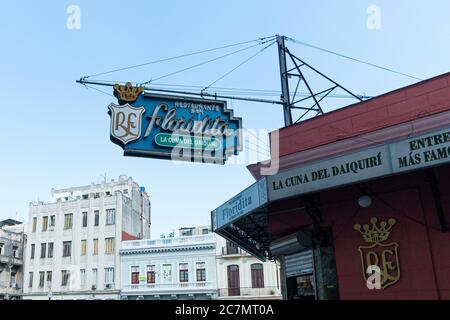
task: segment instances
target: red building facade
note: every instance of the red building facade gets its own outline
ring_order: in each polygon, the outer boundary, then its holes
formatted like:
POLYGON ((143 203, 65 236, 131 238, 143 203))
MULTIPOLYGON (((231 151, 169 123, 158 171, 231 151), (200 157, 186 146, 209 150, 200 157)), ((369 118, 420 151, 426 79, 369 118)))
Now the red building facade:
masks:
MULTIPOLYGON (((249 169, 253 176, 267 187, 267 195, 260 190, 258 206, 242 210, 217 230, 246 249, 266 257, 281 260, 283 268, 284 297, 290 299, 308 298, 307 289, 313 287, 315 299, 450 299, 450 233, 448 227, 450 218, 450 74, 446 74, 279 130, 271 134, 271 166, 279 166, 279 172, 271 176, 260 175, 263 164, 250 165, 249 169), (306 265, 309 256, 311 260, 311 271, 306 265)), ((221 214, 222 206, 213 212, 213 226, 217 221, 216 216, 221 214)), ((246 195, 249 191, 243 191, 240 196, 246 195)))

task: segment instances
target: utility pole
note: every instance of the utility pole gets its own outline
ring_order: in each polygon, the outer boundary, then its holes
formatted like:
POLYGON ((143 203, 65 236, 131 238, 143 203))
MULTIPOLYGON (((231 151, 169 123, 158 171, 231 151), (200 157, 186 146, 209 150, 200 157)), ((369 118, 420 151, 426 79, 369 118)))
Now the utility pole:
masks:
POLYGON ((290 107, 289 85, 286 58, 285 36, 277 35, 277 40, 279 59, 280 75, 281 81, 281 85, 282 93, 281 98, 283 106, 285 126, 288 126, 292 124, 292 117, 290 107))

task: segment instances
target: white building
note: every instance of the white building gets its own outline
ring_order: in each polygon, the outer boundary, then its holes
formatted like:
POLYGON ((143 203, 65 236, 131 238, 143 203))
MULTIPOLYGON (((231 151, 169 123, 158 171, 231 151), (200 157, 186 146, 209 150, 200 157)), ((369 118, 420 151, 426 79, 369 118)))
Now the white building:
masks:
POLYGON ((48 203, 30 203, 27 236, 24 259, 24 282, 23 299, 118 299, 120 290, 120 260, 119 251, 123 240, 150 238, 150 201, 145 189, 126 176, 120 176, 118 181, 107 182, 85 186, 56 190, 52 189, 52 200, 48 203))
POLYGON ((0 300, 20 299, 22 294, 23 266, 22 254, 23 252, 23 239, 24 225, 20 222, 10 219, 0 221, 0 300))
POLYGON ((122 243, 121 257, 122 263, 122 299, 135 300, 174 299, 215 299, 217 295, 217 286, 215 256, 216 252, 215 234, 203 234, 201 235, 192 235, 175 238, 164 238, 151 240, 127 241, 122 243))
POLYGON ((121 257, 122 265, 122 298, 131 300, 140 299, 144 300, 149 299, 282 299, 279 278, 279 266, 274 262, 268 261, 262 262, 211 231, 209 227, 179 228, 179 237, 136 241, 127 241, 122 243, 121 257))
POLYGON ((217 235, 217 255, 218 293, 218 299, 256 299, 261 300, 282 299, 279 270, 280 270, 278 263, 271 261, 267 261, 263 262, 239 248, 233 243, 217 235))

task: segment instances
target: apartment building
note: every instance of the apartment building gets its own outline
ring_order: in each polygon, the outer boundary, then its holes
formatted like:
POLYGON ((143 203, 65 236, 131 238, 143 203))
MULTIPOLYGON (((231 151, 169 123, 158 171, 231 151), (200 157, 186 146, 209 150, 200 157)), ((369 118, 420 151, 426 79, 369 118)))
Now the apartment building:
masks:
POLYGON ((212 233, 208 225, 198 227, 186 227, 179 229, 179 238, 167 238, 151 240, 124 242, 122 252, 122 295, 128 299, 282 299, 279 270, 279 265, 271 260, 263 262, 239 248, 231 242, 216 234, 212 233), (201 277, 203 271, 205 278, 201 277))
POLYGON ((23 272, 23 262, 22 258, 23 248, 23 238, 24 226, 21 222, 11 219, 0 221, 0 300, 13 300, 20 299, 22 294, 23 272))
POLYGON ((130 177, 122 175, 118 180, 65 189, 51 190, 51 199, 48 203, 36 202, 30 204, 24 259, 25 260, 23 299, 118 299, 120 291, 120 259, 119 252, 122 241, 150 238, 151 207, 148 194, 130 177))
POLYGON ((123 242, 121 251, 122 269, 122 299, 133 300, 170 300, 217 299, 217 280, 215 259, 216 249, 216 240, 214 234, 198 234, 190 233, 189 235, 177 237, 123 242))
POLYGON ((218 299, 226 300, 227 299, 254 299, 263 300, 282 299, 280 281, 279 264, 273 261, 266 260, 265 262, 259 260, 243 250, 233 243, 216 234, 217 243, 216 250, 216 257, 218 281, 218 299))

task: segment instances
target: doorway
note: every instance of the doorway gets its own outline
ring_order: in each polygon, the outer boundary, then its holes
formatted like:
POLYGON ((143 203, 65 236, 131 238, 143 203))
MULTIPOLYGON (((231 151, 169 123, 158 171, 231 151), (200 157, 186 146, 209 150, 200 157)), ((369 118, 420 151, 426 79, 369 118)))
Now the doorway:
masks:
POLYGON ((227 267, 228 285, 228 295, 231 296, 240 296, 240 283, 239 270, 239 266, 237 265, 231 265, 227 267))

